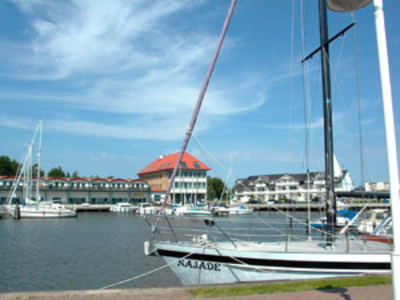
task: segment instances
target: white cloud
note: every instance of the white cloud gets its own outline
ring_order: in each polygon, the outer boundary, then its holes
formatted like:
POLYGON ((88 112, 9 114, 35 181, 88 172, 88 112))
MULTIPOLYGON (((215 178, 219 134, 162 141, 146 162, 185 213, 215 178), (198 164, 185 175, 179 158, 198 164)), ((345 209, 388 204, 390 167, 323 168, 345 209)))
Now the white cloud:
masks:
POLYGON ((0 126, 2 127, 6 127, 20 129, 29 130, 33 130, 34 127, 37 122, 22 118, 10 118, 5 115, 1 115, 0 113, 0 126))
MULTIPOLYGON (((59 114, 54 119, 44 119, 44 131, 60 132, 75 135, 105 137, 103 138, 126 139, 149 140, 179 140, 183 138, 189 119, 185 116, 171 118, 171 117, 160 118, 154 117, 143 117, 127 121, 103 123, 99 121, 91 121, 78 119, 66 114, 59 114)), ((20 118, 16 119, 8 117, 4 115, 0 116, 0 126, 28 130, 33 130, 37 121, 29 118, 20 118)), ((203 121, 197 126, 196 131, 198 133, 207 129, 210 125, 211 121, 203 121)))
MULTIPOLYGON (((26 54, 35 62, 41 64, 40 68, 30 69, 30 65, 24 66, 32 73, 24 75, 30 78, 36 77, 61 79, 78 74, 106 74, 146 67, 159 63, 167 50, 179 45, 174 31, 170 37, 164 18, 193 5, 192 1, 146 1, 142 0, 134 1, 121 0, 109 1, 77 1, 52 2, 32 1, 14 1, 22 12, 30 16, 31 22, 31 30, 36 34, 30 42, 31 48, 26 54)), ((177 58, 186 60, 188 56, 182 56, 177 58)))

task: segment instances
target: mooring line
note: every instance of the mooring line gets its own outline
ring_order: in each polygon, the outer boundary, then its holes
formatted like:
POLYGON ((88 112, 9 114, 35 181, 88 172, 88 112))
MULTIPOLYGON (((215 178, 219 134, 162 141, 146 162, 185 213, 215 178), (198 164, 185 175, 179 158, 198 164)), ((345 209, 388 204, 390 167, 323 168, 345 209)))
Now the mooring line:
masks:
POLYGON ((203 246, 198 250, 188 254, 185 256, 177 259, 168 264, 166 264, 162 266, 144 273, 115 283, 99 288, 99 290, 109 289, 110 288, 121 285, 128 282, 136 280, 149 275, 157 272, 179 261, 180 260, 185 259, 194 254, 204 249, 205 247, 203 246))

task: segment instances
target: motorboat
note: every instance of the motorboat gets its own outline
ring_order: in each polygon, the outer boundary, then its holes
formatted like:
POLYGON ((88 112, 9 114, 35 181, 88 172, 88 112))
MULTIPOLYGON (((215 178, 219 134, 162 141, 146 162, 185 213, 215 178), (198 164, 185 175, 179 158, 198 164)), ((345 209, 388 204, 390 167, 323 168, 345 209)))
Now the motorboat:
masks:
POLYGON ((215 205, 210 208, 210 212, 215 216, 229 216, 230 212, 230 211, 227 205, 223 204, 219 204, 215 205))
MULTIPOLYGON (((349 224, 351 223, 352 228, 353 227, 357 227, 357 223, 355 222, 350 222, 356 217, 357 213, 357 212, 352 210, 344 209, 337 211, 336 229, 337 228, 343 228, 349 224)), ((326 215, 325 217, 321 217, 318 221, 311 222, 310 225, 313 228, 322 229, 326 229, 327 225, 327 220, 326 215)))
POLYGON ((229 214, 231 215, 235 215, 252 214, 253 212, 253 208, 249 208, 244 205, 236 205, 238 206, 228 208, 229 214))
POLYGON ((371 234, 368 234, 364 236, 363 237, 364 240, 378 242, 382 243, 393 244, 393 229, 392 218, 391 214, 390 214, 385 217, 385 218, 375 229, 371 234))
POLYGON ((110 207, 110 211, 112 212, 123 213, 132 213, 136 212, 139 208, 139 207, 126 202, 120 202, 110 207))
POLYGON ((372 209, 365 212, 362 217, 357 228, 358 232, 362 234, 372 234, 379 224, 381 224, 384 219, 390 214, 390 211, 386 209, 372 209))
POLYGON ((140 203, 138 206, 138 210, 135 211, 139 212, 139 214, 143 216, 146 215, 155 215, 159 213, 160 211, 160 207, 156 206, 153 206, 149 203, 140 203))
POLYGON ((175 216, 190 216, 205 217, 209 216, 209 217, 213 216, 211 212, 200 207, 194 206, 176 206, 173 211, 175 216))

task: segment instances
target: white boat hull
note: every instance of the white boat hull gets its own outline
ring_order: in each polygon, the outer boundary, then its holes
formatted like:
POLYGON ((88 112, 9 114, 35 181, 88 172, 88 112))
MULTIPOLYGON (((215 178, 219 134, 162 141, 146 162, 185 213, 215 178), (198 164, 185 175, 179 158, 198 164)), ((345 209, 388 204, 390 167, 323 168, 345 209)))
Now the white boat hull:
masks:
MULTIPOLYGON (((152 246, 152 253, 161 256, 184 285, 213 284, 278 280, 290 280, 324 278, 343 276, 354 276, 358 275, 390 273, 390 253, 337 253, 333 251, 325 250, 319 253, 293 252, 278 252, 257 250, 253 251, 246 247, 238 249, 226 249, 212 244, 208 246, 200 245, 191 245, 155 242, 152 246)), ((268 245, 263 248, 268 249, 268 245)))
MULTIPOLYGON (((51 219, 60 218, 73 218, 77 217, 77 211, 61 207, 54 207, 48 206, 50 207, 34 206, 20 206, 19 211, 19 219, 48 219, 53 218, 51 219)), ((10 213, 13 217, 16 212, 15 209, 15 205, 8 208, 9 215, 10 213)))
POLYGON ((120 203, 111 207, 110 210, 111 212, 122 213, 132 213, 136 212, 139 208, 139 207, 131 205, 132 204, 126 203, 120 203))

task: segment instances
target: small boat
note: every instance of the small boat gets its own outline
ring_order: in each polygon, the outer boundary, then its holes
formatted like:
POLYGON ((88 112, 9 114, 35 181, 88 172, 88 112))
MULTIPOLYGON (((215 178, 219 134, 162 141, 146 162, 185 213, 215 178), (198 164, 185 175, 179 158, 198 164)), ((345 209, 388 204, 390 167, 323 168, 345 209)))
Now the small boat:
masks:
POLYGON ((159 213, 160 209, 161 208, 157 206, 153 206, 149 203, 140 203, 138 207, 138 210, 135 211, 139 212, 139 214, 143 216, 144 215, 155 215, 159 213))
MULTIPOLYGON (((356 216, 358 212, 351 210, 343 209, 345 210, 341 210, 337 211, 337 217, 336 228, 343 228, 349 224, 356 216)), ((327 219, 326 217, 322 217, 317 221, 311 222, 310 225, 312 228, 321 229, 326 229, 327 227, 327 219)), ((351 227, 357 227, 357 223, 353 223, 351 227)))
POLYGON ((239 215, 246 214, 251 214, 253 212, 253 208, 249 208, 243 205, 237 205, 239 206, 228 208, 228 210, 230 215, 236 215, 241 214, 239 215))
POLYGON ((0 219, 2 219, 6 217, 7 215, 7 213, 3 207, 0 207, 0 219))
POLYGON ((125 202, 120 202, 110 207, 110 211, 113 212, 133 213, 135 212, 140 208, 137 206, 135 206, 129 203, 125 202))
POLYGON ((381 209, 373 209, 364 213, 363 217, 359 223, 358 227, 357 228, 358 232, 362 234, 372 234, 379 224, 381 224, 385 218, 389 215, 389 210, 381 209))
POLYGON ((179 206, 174 209, 174 214, 177 216, 199 216, 203 217, 212 216, 212 213, 199 207, 193 206, 179 206))
POLYGON ((228 207, 224 204, 218 204, 220 205, 215 205, 211 207, 210 212, 215 216, 229 216, 230 212, 228 207))
POLYGON ((392 216, 389 214, 376 228, 372 233, 367 235, 363 236, 363 239, 367 241, 372 241, 376 242, 389 244, 393 244, 393 231, 392 216))

